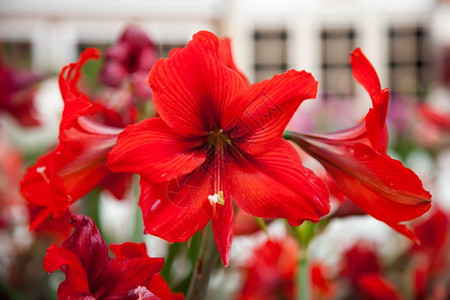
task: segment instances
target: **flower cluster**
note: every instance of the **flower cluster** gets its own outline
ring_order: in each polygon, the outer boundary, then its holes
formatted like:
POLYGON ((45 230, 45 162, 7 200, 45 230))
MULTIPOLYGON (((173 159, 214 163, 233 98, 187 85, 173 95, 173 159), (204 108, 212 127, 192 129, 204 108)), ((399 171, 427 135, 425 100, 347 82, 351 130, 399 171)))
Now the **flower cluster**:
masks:
MULTIPOLYGON (((286 126, 303 101, 316 98, 319 84, 309 72, 292 70, 252 85, 234 63, 229 39, 220 39, 210 32, 199 31, 185 47, 172 50, 167 58, 156 59, 155 46, 145 33, 135 26, 127 29, 116 44, 109 48, 99 78, 103 93, 90 91, 84 86, 82 70, 87 61, 100 58, 100 51, 89 47, 81 54, 79 60, 64 67, 59 76, 59 85, 64 105, 59 131, 59 141, 55 148, 37 159, 24 176, 19 187, 30 208, 30 230, 48 228, 61 223, 75 227, 75 231, 60 247, 51 244, 44 259, 44 269, 50 273, 60 268, 67 277, 58 288, 58 298, 109 299, 176 299, 183 296, 172 293, 162 276, 163 259, 148 257, 144 244, 127 243, 109 246, 116 258, 109 257, 107 246, 94 223, 88 216, 70 213, 76 203, 96 187, 102 187, 120 200, 131 188, 133 174, 139 174, 139 206, 142 212, 144 233, 159 237, 171 243, 188 242, 190 254, 197 255, 189 277, 191 281, 188 298, 194 299, 199 286, 208 286, 209 274, 202 273, 207 262, 214 268, 219 255, 224 266, 229 266, 233 235, 257 230, 271 219, 283 219, 296 234, 300 245, 292 238, 282 244, 272 240, 256 251, 252 263, 244 270, 248 276, 241 293, 241 299, 269 299, 273 292, 291 299, 298 292, 292 279, 299 274, 294 267, 313 236, 298 230, 305 221, 316 223, 330 215, 330 194, 341 199, 341 209, 334 209, 341 214, 349 205, 359 214, 367 214, 385 223, 414 242, 426 244, 427 237, 419 227, 412 231, 405 223, 424 215, 431 208, 431 197, 415 173, 387 154, 388 136, 386 121, 389 99, 389 89, 382 89, 376 71, 359 47, 351 53, 350 62, 355 80, 366 90, 372 101, 372 107, 358 124, 340 131, 328 133, 285 131, 286 126), (326 175, 304 166, 299 151, 303 151, 323 166, 326 175), (196 242, 197 238, 203 239, 202 247, 196 242), (154 106, 154 114, 147 108, 154 106), (210 226, 213 234, 207 235, 210 226)), ((343 267, 339 274, 348 278, 353 288, 360 293, 378 292, 383 288, 398 294, 380 274, 380 267, 374 262, 371 270, 355 270, 353 266, 343 267)), ((319 263, 312 266, 310 274, 314 284, 313 294, 331 298, 335 291, 319 263)), ((428 289, 423 278, 434 276, 438 263, 426 258, 423 269, 417 270, 416 280, 422 294, 428 289)), ((447 123, 424 107, 423 114, 443 128, 449 128, 447 123)), ((349 255, 360 257, 362 249, 354 248, 349 255)), ((424 247, 410 250, 429 256, 424 247)), ((363 258, 365 264, 372 260, 363 258)))

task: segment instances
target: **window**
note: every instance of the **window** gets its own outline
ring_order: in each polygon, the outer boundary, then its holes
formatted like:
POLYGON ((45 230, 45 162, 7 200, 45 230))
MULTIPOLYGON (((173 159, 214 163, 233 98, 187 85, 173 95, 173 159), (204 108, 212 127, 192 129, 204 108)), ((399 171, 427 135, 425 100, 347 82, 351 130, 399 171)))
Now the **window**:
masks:
POLYGON ((285 72, 288 66, 287 59, 287 37, 288 39, 287 31, 283 29, 269 30, 256 30, 253 35, 254 43, 254 61, 255 81, 258 82, 262 80, 271 78, 273 75, 285 72))
POLYGON ((426 74, 428 63, 426 60, 426 30, 422 27, 397 28, 393 27, 389 29, 389 86, 392 94, 399 94, 417 97, 423 95, 426 85, 426 74))
POLYGON ((349 61, 349 53, 355 48, 355 33, 353 29, 340 29, 333 29, 323 29, 321 33, 322 53, 322 62, 321 67, 322 73, 321 84, 322 96, 326 98, 332 95, 336 95, 340 97, 348 97, 353 95, 355 89, 352 77, 351 67, 349 61))

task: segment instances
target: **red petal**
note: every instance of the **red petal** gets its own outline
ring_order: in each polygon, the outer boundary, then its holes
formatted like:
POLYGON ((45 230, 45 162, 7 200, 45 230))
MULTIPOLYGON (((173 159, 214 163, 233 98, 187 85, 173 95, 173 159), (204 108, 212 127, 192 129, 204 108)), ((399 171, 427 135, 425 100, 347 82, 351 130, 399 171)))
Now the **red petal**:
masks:
POLYGON ((142 177, 140 182, 141 188, 141 192, 139 204, 143 214, 144 224, 146 233, 158 236, 170 242, 183 242, 187 240, 195 233, 204 227, 211 218, 212 208, 207 198, 210 193, 211 185, 210 178, 204 170, 197 170, 192 173, 167 183, 157 184, 152 184, 142 177))
POLYGON ((47 250, 46 255, 44 258, 44 268, 48 273, 53 272, 62 267, 66 275, 66 281, 58 288, 58 295, 63 294, 67 294, 67 290, 70 290, 72 296, 76 293, 81 295, 84 294, 90 294, 88 283, 88 277, 82 263, 77 255, 71 251, 52 244, 47 250))
POLYGON ((250 84, 248 80, 244 74, 236 67, 232 54, 231 43, 231 39, 227 38, 224 38, 219 40, 219 55, 220 59, 225 65, 226 66, 239 73, 239 74, 247 85, 251 85, 250 84))
POLYGON ((149 285, 148 284, 148 289, 155 295, 163 300, 170 300, 168 299, 176 300, 180 300, 184 299, 183 295, 181 293, 179 294, 172 294, 167 284, 159 273, 158 273, 153 276, 149 285))
POLYGON ((360 48, 358 48, 351 52, 350 62, 352 67, 353 76, 367 91, 371 97, 377 95, 381 91, 381 87, 379 79, 377 74, 373 66, 362 52, 360 48))
POLYGON ((420 179, 410 170, 406 168, 398 161, 377 153, 365 145, 357 144, 351 147, 341 148, 342 152, 337 153, 325 152, 318 158, 339 187, 346 195, 366 212, 377 219, 382 221, 411 239, 416 240, 414 234, 403 225, 398 223, 413 219, 425 213, 431 207, 430 194, 423 189, 420 179))
POLYGON ((315 98, 318 84, 310 73, 300 72, 292 70, 280 75, 275 75, 272 79, 257 83, 252 85, 239 100, 241 102, 229 107, 224 113, 224 131, 229 133, 230 137, 245 153, 256 154, 264 153, 267 149, 275 146, 280 143, 281 137, 286 126, 301 103, 306 99, 315 98))
POLYGON ((100 56, 100 52, 98 49, 88 48, 80 54, 78 62, 67 65, 61 71, 59 77, 59 84, 62 96, 65 103, 62 119, 60 126, 60 133, 64 129, 70 127, 73 122, 75 122, 78 117, 86 113, 87 110, 92 106, 92 102, 82 93, 78 89, 78 82, 81 77, 81 69, 88 59, 98 59, 100 56))
POLYGON ((362 292, 368 299, 373 300, 398 300, 402 299, 399 293, 396 289, 394 285, 383 278, 377 274, 367 274, 369 275, 364 275, 360 278, 358 282, 358 286, 362 291, 362 292))
POLYGON ((110 191, 113 196, 117 199, 123 199, 126 193, 129 189, 132 183, 133 176, 129 173, 113 173, 108 170, 101 184, 104 188, 110 191))
POLYGON ((295 226, 299 225, 305 220, 319 221, 321 217, 329 212, 328 190, 321 180, 310 170, 302 166, 301 160, 295 149, 288 142, 281 140, 279 146, 263 154, 253 157, 250 163, 242 164, 230 163, 228 167, 228 174, 227 178, 231 196, 237 205, 251 215, 264 218, 287 218, 289 223, 295 226))
POLYGON ((115 254, 116 258, 125 258, 125 259, 141 257, 148 257, 145 243, 140 243, 140 244, 129 242, 125 242, 127 243, 119 244, 110 244, 109 249, 115 254))
POLYGON ((57 218, 63 215, 71 203, 61 178, 54 173, 50 166, 49 162, 57 154, 55 150, 39 158, 36 164, 29 168, 20 184, 21 192, 25 199, 32 204, 41 207, 41 212, 33 217, 30 221, 30 230, 32 230, 41 223, 48 217, 52 215, 57 218))
POLYGON ((76 286, 72 286, 70 282, 66 281, 64 281, 59 285, 57 293, 57 299, 67 299, 88 300, 96 300, 96 298, 89 293, 90 294, 86 294, 89 292, 82 292, 78 291, 76 286))
POLYGON ((389 100, 389 92, 387 89, 381 90, 381 87, 377 73, 372 65, 362 52, 360 48, 358 48, 352 52, 350 60, 354 78, 364 87, 371 97, 373 105, 366 117, 366 122, 367 134, 373 148, 381 153, 385 154, 387 145, 387 130, 385 124, 389 100))
POLYGON ((389 100, 389 92, 387 89, 383 89, 377 97, 378 101, 373 103, 373 108, 369 110, 368 114, 366 116, 365 120, 367 132, 367 136, 370 142, 371 142, 372 148, 382 154, 386 154, 386 151, 388 143, 388 133, 387 128, 385 123, 387 112, 389 100))
POLYGON ((111 148, 116 138, 108 136, 104 136, 84 133, 72 129, 65 132, 71 135, 70 140, 61 141, 56 151, 55 157, 50 162, 55 172, 63 181, 64 186, 67 190, 67 194, 73 200, 77 200, 85 195, 95 187, 100 184, 105 177, 111 173, 106 166, 106 160, 108 152, 111 148))
POLYGON ((128 126, 119 136, 117 144, 108 155, 108 165, 114 172, 134 172, 146 177, 151 181, 156 182, 162 182, 170 180, 176 177, 190 172, 203 163, 206 157, 205 151, 195 149, 196 144, 186 137, 175 134, 164 122, 161 118, 152 118, 133 125, 128 126))
POLYGON ((127 294, 130 290, 134 290, 139 286, 147 286, 150 282, 153 275, 162 269, 164 260, 163 258, 148 258, 116 259, 112 259, 108 261, 100 278, 95 281, 95 286, 91 286, 91 293, 98 299, 119 299, 127 294))
POLYGON ((73 215, 71 218, 71 225, 76 228, 72 235, 63 243, 62 247, 71 251, 78 256, 86 271, 90 282, 90 284, 100 276, 108 259, 108 250, 105 242, 99 232, 93 221, 88 217, 80 215, 73 215))
POLYGON ((224 194, 225 202, 223 206, 219 204, 216 204, 216 213, 213 217, 212 222, 212 226, 217 247, 219 251, 222 261, 225 266, 228 266, 230 255, 233 236, 234 222, 233 204, 231 194, 227 193, 225 189, 224 194))
POLYGON ((219 121, 223 110, 231 105, 233 100, 246 86, 240 74, 224 65, 219 56, 219 42, 217 37, 210 32, 202 31, 194 35, 193 40, 184 48, 171 53, 168 59, 161 59, 156 62, 150 73, 149 83, 154 95, 154 104, 161 117, 167 125, 179 134, 201 135, 220 126, 219 121))

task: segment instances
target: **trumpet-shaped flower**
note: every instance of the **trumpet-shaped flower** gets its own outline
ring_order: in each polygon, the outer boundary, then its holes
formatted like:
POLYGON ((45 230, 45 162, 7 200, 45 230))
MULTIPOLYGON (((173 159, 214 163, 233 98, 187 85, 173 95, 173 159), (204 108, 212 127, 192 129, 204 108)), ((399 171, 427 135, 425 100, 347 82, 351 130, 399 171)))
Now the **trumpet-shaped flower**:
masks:
POLYGON ((207 32, 198 32, 185 48, 172 50, 168 59, 161 59, 156 62, 149 75, 149 83, 154 95, 154 104, 160 117, 152 118, 127 127, 119 136, 117 144, 108 157, 108 165, 112 170, 122 172, 134 172, 141 175, 141 187, 140 206, 143 212, 145 232, 164 238, 170 242, 181 242, 187 240, 211 220, 215 238, 223 263, 228 264, 233 233, 234 205, 252 215, 264 218, 285 218, 293 225, 299 225, 305 220, 319 221, 329 210, 328 192, 326 187, 312 171, 304 167, 295 149, 286 141, 282 139, 283 130, 302 101, 316 96, 317 83, 309 73, 292 70, 262 82, 250 85, 243 75, 235 69, 228 42, 220 42, 214 34, 207 32))
POLYGON ((81 76, 81 68, 87 60, 100 57, 98 50, 90 48, 81 54, 79 61, 64 67, 59 77, 60 90, 64 101, 64 109, 60 125, 59 144, 55 149, 39 158, 35 165, 29 168, 21 183, 21 192, 28 202, 37 207, 39 212, 30 223, 30 229, 34 229, 51 215, 55 218, 62 216, 66 211, 68 207, 95 187, 101 184, 107 188, 119 199, 123 196, 130 174, 114 174, 106 166, 106 158, 109 151, 116 142, 118 135, 125 126, 119 114, 102 106, 98 103, 92 101, 78 89, 78 82, 81 76))
POLYGON ((381 89, 380 83, 375 70, 359 48, 351 52, 351 62, 354 78, 364 87, 371 97, 373 106, 362 121, 356 126, 337 132, 326 134, 313 134, 291 133, 286 134, 305 151, 321 163, 343 193, 368 214, 381 221, 413 240, 417 241, 417 237, 402 223, 415 218, 427 212, 431 205, 431 195, 422 187, 422 183, 415 173, 403 166, 400 161, 395 160, 386 155, 388 136, 385 122, 389 99, 389 89, 381 89))

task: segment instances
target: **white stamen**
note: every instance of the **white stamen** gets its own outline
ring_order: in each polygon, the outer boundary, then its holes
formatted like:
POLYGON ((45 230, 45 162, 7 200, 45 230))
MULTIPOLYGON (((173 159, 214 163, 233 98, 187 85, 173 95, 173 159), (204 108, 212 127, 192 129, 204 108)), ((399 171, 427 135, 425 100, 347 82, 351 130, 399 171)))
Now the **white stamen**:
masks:
POLYGON ((213 205, 213 203, 216 204, 219 202, 219 195, 217 194, 213 194, 215 195, 209 195, 208 198, 209 202, 210 200, 211 205, 213 205))
POLYGON ((167 171, 166 173, 161 174, 161 178, 165 177, 167 175, 167 171))
POLYGON ((45 172, 46 168, 46 166, 39 166, 41 167, 37 167, 36 170, 37 173, 41 173, 45 172))

